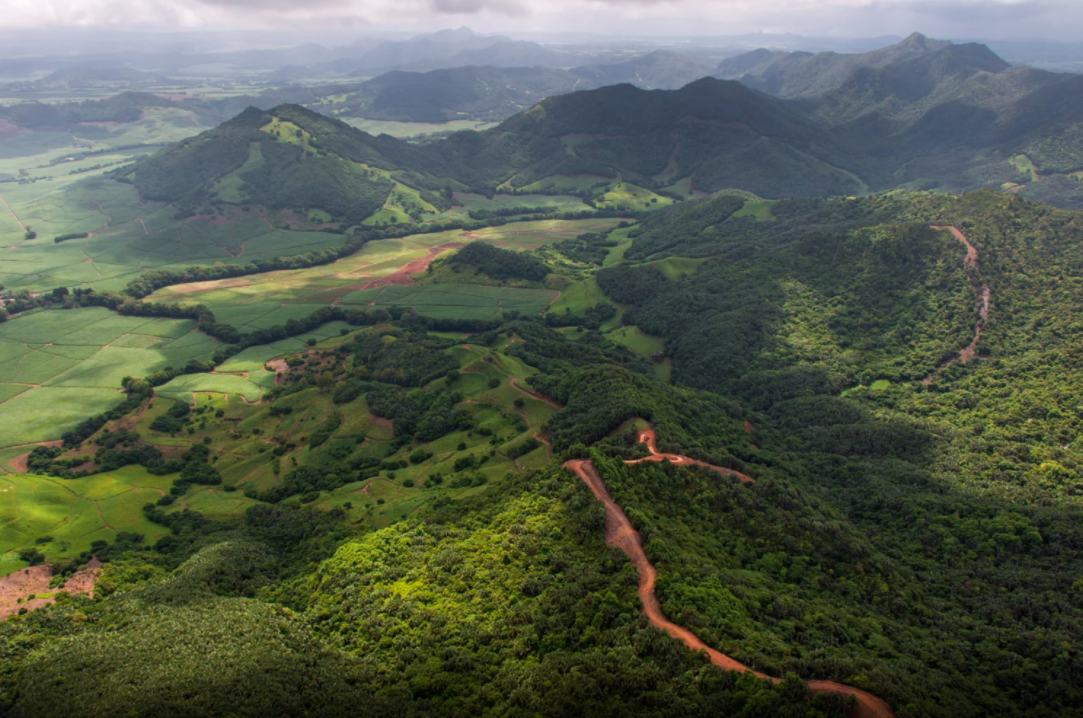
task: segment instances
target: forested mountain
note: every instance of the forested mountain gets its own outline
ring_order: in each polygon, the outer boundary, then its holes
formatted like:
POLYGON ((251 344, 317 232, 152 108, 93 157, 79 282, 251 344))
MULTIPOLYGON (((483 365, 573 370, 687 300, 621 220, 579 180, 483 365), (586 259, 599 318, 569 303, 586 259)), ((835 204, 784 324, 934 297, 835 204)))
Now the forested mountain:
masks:
POLYGON ((821 53, 774 51, 759 49, 723 60, 714 70, 713 75, 725 79, 738 79, 750 86, 780 97, 791 98, 818 96, 841 86, 857 71, 866 68, 877 69, 934 53, 952 46, 950 42, 929 39, 918 32, 898 44, 861 54, 821 53))
MULTIPOLYGON (((387 172, 416 191, 428 192, 419 204, 439 204, 431 193, 451 185, 489 192, 500 184, 514 190, 550 177, 589 174, 644 186, 663 186, 693 179, 698 190, 738 186, 767 196, 853 194, 865 189, 859 179, 827 162, 838 150, 831 140, 778 101, 734 82, 705 79, 674 92, 647 92, 626 84, 554 97, 484 133, 460 132, 442 141, 418 147, 386 136, 375 137, 298 106, 283 106, 264 113, 252 108, 228 123, 126 168, 121 175, 131 177, 145 197, 184 202, 186 207, 211 201, 268 203, 326 211, 342 218, 349 193, 381 203, 391 190, 387 172), (236 173, 242 193, 223 194, 227 176, 236 173)), ((363 219, 374 205, 368 199, 353 203, 350 216, 363 219)))
POLYGON ((596 86, 600 86, 627 83, 646 89, 677 89, 696 80, 713 74, 709 65, 691 60, 677 53, 663 50, 658 50, 643 56, 617 63, 588 65, 572 68, 570 72, 590 80, 596 86))
POLYGON ((982 44, 955 45, 916 34, 897 45, 864 54, 770 52, 762 49, 723 61, 714 72, 777 96, 794 100, 796 108, 824 131, 862 146, 865 163, 849 167, 875 188, 903 182, 928 187, 940 186, 958 190, 985 186, 1010 190, 1062 206, 1083 207, 1083 192, 1074 173, 1082 167, 1078 145, 1083 108, 1079 101, 1083 77, 1009 65, 982 44))
POLYGON ((413 122, 445 122, 465 117, 486 121, 499 121, 528 108, 544 98, 594 86, 562 70, 521 66, 504 69, 498 67, 474 65, 421 73, 394 71, 365 82, 353 88, 336 88, 347 92, 327 92, 317 108, 326 103, 328 109, 338 115, 413 122))

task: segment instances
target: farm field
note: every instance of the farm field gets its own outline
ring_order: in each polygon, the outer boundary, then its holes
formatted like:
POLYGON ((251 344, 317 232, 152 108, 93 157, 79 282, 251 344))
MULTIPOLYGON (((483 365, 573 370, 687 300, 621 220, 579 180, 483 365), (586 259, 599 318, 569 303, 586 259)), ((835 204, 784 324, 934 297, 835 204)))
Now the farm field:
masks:
POLYGON ((556 290, 511 288, 464 284, 438 284, 408 287, 392 285, 353 292, 342 298, 341 305, 370 305, 375 307, 398 306, 414 308, 420 314, 436 318, 485 319, 493 318, 501 312, 517 311, 523 314, 539 314, 560 295, 556 290))
POLYGON ((54 439, 87 417, 101 412, 121 400, 121 380, 126 376, 145 376, 167 366, 179 367, 191 359, 206 360, 220 344, 196 329, 193 321, 121 316, 103 308, 77 309, 31 312, 0 325, 0 447, 54 439))
POLYGON ((9 288, 43 291, 59 286, 80 286, 117 291, 144 270, 177 266, 244 263, 257 259, 317 250, 341 245, 342 236, 314 231, 294 231, 278 228, 257 211, 236 210, 224 217, 173 220, 174 209, 168 204, 141 201, 135 188, 106 178, 93 177, 47 189, 39 183, 15 186, 0 184, 0 193, 10 206, 10 212, 1 202, 0 221, 0 283, 9 288), (90 233, 90 237, 55 243, 52 237, 75 233, 90 233), (32 227, 38 234, 34 240, 24 240, 22 226, 32 227), (23 225, 14 224, 15 215, 23 225))
MULTIPOLYGON (((62 479, 26 474, 0 474, 0 554, 26 547, 36 547, 50 558, 69 558, 89 549, 94 540, 113 541, 120 530, 140 533, 151 542, 168 533, 168 529, 150 522, 142 515, 142 506, 163 496, 175 477, 150 475, 143 467, 132 466, 79 479, 62 479), (35 540, 44 537, 52 539, 35 545, 35 540)), ((20 564, 8 564, 8 568, 18 568, 20 564)))
POLYGON ((433 252, 434 248, 464 244, 473 241, 486 241, 503 248, 528 250, 574 237, 587 232, 607 231, 620 222, 617 218, 600 218, 583 220, 550 220, 516 223, 469 232, 454 230, 372 241, 355 254, 331 264, 299 270, 285 270, 209 282, 197 282, 164 288, 147 297, 147 301, 205 303, 217 312, 224 305, 331 303, 365 287, 371 281, 395 272, 409 262, 432 255, 433 260, 451 248, 433 252))

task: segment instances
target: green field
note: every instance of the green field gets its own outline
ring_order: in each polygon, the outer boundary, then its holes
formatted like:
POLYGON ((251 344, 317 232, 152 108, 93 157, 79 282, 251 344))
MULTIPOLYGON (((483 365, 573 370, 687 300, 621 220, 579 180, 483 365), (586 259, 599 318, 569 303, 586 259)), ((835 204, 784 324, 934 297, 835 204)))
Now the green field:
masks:
POLYGON ((437 318, 488 319, 496 317, 500 312, 517 311, 523 314, 539 314, 560 294, 555 290, 510 288, 465 284, 438 284, 407 287, 393 285, 354 292, 343 297, 341 304, 370 305, 377 307, 396 306, 411 307, 421 314, 437 318))
POLYGON ((451 121, 446 123, 430 123, 402 122, 379 120, 351 117, 341 117, 342 121, 356 128, 374 135, 386 134, 394 137, 403 138, 416 137, 446 132, 469 130, 481 131, 493 127, 498 123, 487 123, 470 120, 451 121))
POLYGON ((668 197, 664 197, 644 188, 624 182, 613 183, 599 198, 596 202, 597 206, 608 208, 655 209, 664 207, 673 204, 674 200, 668 197))
POLYGON ((98 413, 121 401, 121 380, 126 376, 145 376, 168 366, 180 367, 190 359, 206 360, 220 344, 197 330, 193 321, 121 316, 102 308, 77 309, 31 312, 0 325, 0 447, 54 439, 87 417, 98 413))
POLYGON ((341 245, 342 236, 314 231, 297 231, 278 228, 257 210, 245 212, 239 209, 224 217, 176 220, 171 205, 141 201, 135 188, 103 177, 89 177, 74 182, 53 184, 0 185, 0 193, 24 225, 31 226, 39 234, 35 240, 24 240, 21 227, 14 223, 12 215, 0 202, 0 285, 38 292, 60 286, 84 286, 118 291, 143 270, 179 266, 247 263, 254 259, 301 253, 341 245), (91 237, 54 244, 53 236, 89 231, 91 237))
POLYGON ((0 554, 34 545, 35 539, 45 536, 52 537, 52 541, 38 547, 49 559, 72 557, 89 549, 92 541, 99 540, 113 541, 118 531, 135 531, 151 542, 168 533, 167 529, 147 521, 142 514, 142 505, 155 501, 167 491, 175 476, 153 476, 141 467, 133 466, 80 479, 61 479, 25 474, 0 476, 0 554))

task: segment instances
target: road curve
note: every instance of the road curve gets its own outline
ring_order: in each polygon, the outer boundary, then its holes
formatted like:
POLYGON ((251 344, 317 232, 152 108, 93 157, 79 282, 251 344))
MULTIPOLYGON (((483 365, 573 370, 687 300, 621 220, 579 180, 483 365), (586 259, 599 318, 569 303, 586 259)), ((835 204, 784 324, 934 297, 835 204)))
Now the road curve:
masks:
MULTIPOLYGON (((745 672, 752 670, 738 661, 706 645, 689 630, 668 620, 662 611, 654 589, 657 573, 644 551, 641 538, 626 515, 609 494, 592 460, 570 460, 563 465, 574 472, 590 489, 597 499, 604 504, 606 515, 605 541, 608 546, 619 548, 628 555, 639 576, 638 594, 642 603, 644 612, 651 624, 661 629, 693 650, 706 652, 712 664, 726 670, 745 672)), ((818 680, 806 682, 809 690, 839 693, 853 696, 857 702, 852 718, 894 718, 894 714, 886 702, 867 692, 835 682, 818 680)), ((657 453, 653 446, 653 431, 647 430, 651 438, 652 457, 626 463, 633 464, 645 461, 659 461, 670 456, 657 453)), ((677 463, 694 463, 725 472, 730 471, 691 460, 686 457, 678 457, 686 461, 677 463)), ((757 676, 777 683, 781 680, 759 672, 752 671, 757 676)))

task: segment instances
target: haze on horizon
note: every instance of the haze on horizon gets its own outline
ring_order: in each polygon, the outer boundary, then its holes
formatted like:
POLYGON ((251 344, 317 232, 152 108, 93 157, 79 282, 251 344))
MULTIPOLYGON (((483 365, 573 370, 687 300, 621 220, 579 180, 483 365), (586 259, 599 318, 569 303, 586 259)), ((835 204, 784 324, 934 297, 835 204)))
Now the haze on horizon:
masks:
POLYGON ((916 30, 931 36, 955 39, 996 40, 1077 40, 1083 27, 1083 5, 1075 0, 544 0, 313 0, 302 4, 291 0, 0 0, 5 30, 73 28, 115 30, 231 30, 262 29, 311 31, 345 29, 356 33, 425 32, 466 24, 478 32, 511 34, 560 33, 637 36, 727 36, 754 33, 833 37, 905 36, 916 30))

